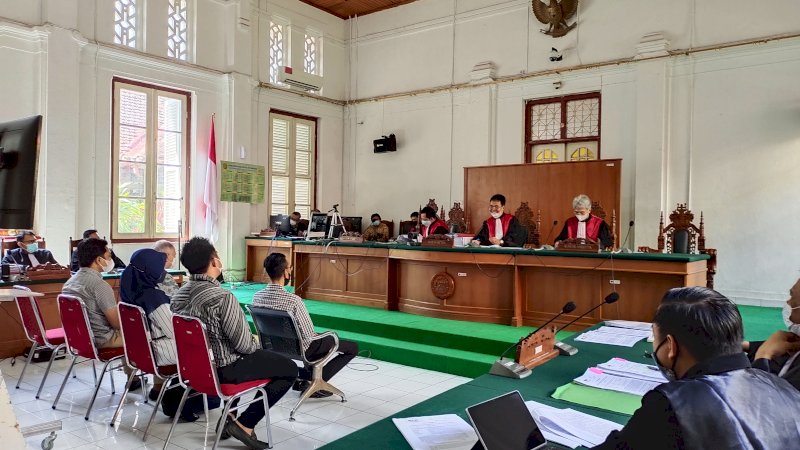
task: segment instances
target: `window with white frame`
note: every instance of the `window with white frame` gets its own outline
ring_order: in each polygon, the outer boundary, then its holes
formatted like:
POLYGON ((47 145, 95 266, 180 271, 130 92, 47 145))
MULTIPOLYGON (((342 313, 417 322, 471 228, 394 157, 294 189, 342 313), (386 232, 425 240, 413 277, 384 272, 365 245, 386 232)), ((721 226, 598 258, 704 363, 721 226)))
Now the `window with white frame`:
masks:
POLYGON ((188 58, 188 32, 188 6, 189 0, 169 0, 168 5, 167 28, 167 44, 168 56, 174 58, 186 61, 188 58))
POLYGON ((310 74, 321 75, 320 65, 321 43, 321 37, 317 34, 310 32, 306 32, 304 39, 304 71, 310 74))
POLYGON ((137 48, 137 31, 140 11, 138 10, 137 0, 114 0, 114 43, 117 44, 134 48, 137 48))
POLYGON ((277 19, 270 20, 268 50, 269 72, 269 83, 279 84, 278 75, 282 66, 288 65, 288 28, 288 24, 277 19))
POLYGON ((190 93, 126 80, 113 79, 113 96, 112 237, 116 239, 156 239, 177 237, 180 224, 186 222, 187 204, 184 200, 188 174, 187 168, 188 143, 190 124, 190 93))
POLYGON ((274 112, 270 112, 270 214, 289 214, 295 211, 300 212, 302 217, 309 217, 314 204, 315 180, 315 165, 316 121, 312 118, 298 117, 274 112))

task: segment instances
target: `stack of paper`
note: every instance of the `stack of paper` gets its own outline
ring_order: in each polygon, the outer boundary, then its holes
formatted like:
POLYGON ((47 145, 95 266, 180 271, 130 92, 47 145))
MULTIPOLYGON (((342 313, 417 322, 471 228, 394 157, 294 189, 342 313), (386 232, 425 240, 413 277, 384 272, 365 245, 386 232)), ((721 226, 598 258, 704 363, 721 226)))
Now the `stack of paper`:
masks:
POLYGON ((586 370, 584 374, 573 381, 577 383, 596 388, 610 390, 642 396, 660 384, 662 382, 645 380, 637 378, 629 378, 605 373, 603 370, 596 367, 593 367, 586 370))
POLYGON ((641 340, 650 337, 650 330, 641 330, 630 328, 626 328, 607 326, 603 326, 594 330, 590 330, 581 334, 575 338, 575 341, 595 343, 620 346, 631 347, 641 340))
POLYGON ((610 432, 620 430, 622 426, 614 422, 599 418, 570 409, 560 409, 533 401, 526 401, 526 406, 537 421, 544 436, 548 441, 560 444, 574 449, 580 446, 593 447, 603 443, 610 432))
POLYGON ((454 414, 403 418, 392 418, 393 422, 414 450, 470 450, 478 440, 478 436, 472 427, 462 418, 454 414))
POLYGON ((606 374, 661 383, 667 382, 667 380, 658 369, 656 366, 652 365, 638 363, 619 358, 612 358, 612 359, 597 366, 598 368, 603 370, 606 374))
POLYGON ((642 330, 647 331, 651 331, 652 327, 652 323, 648 322, 644 322, 623 320, 605 320, 605 325, 613 327, 626 328, 642 330))

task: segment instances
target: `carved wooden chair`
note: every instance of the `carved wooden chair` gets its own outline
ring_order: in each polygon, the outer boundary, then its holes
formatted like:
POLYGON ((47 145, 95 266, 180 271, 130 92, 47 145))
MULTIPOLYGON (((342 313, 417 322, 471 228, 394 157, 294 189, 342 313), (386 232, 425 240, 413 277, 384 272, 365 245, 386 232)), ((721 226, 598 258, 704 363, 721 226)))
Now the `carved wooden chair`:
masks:
POLYGON ((677 207, 669 216, 670 222, 666 227, 664 223, 664 212, 661 213, 657 243, 659 247, 655 249, 641 245, 638 250, 645 253, 675 253, 706 254, 710 256, 707 267, 707 287, 714 288, 714 275, 716 274, 717 250, 705 247, 704 220, 702 210, 701 212, 699 227, 693 224, 694 215, 685 204, 678 203, 677 207))
POLYGON ((616 211, 612 210, 611 222, 608 220, 606 211, 600 203, 601 202, 594 201, 592 202, 591 213, 594 215, 604 220, 610 227, 610 231, 612 238, 612 248, 616 249, 617 244, 616 229, 616 211))
POLYGON ((538 209, 535 217, 527 202, 522 202, 520 207, 516 211, 514 215, 523 227, 528 230, 527 241, 523 247, 529 248, 533 247, 537 249, 540 245, 541 214, 538 209))
POLYGON ((385 220, 381 220, 381 222, 387 225, 389 232, 389 238, 391 239, 394 235, 394 221, 385 220))
POLYGON ((455 202, 448 215, 448 219, 446 222, 450 231, 456 233, 467 233, 468 228, 467 223, 465 219, 465 212, 461 206, 460 202, 455 202))
POLYGON ((408 220, 406 221, 400 221, 399 224, 399 235, 405 235, 409 233, 416 226, 417 222, 412 220, 408 220))

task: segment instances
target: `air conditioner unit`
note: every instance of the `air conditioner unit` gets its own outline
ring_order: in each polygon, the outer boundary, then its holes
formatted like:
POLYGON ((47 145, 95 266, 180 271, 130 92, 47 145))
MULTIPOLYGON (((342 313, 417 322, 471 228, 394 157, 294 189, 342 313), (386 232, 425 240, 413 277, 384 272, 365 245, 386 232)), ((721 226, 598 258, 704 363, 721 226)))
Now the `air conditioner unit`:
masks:
POLYGON ((306 91, 319 91, 322 86, 322 77, 317 75, 306 73, 302 71, 298 71, 298 73, 293 73, 292 67, 282 66, 278 75, 278 80, 294 88, 306 91))

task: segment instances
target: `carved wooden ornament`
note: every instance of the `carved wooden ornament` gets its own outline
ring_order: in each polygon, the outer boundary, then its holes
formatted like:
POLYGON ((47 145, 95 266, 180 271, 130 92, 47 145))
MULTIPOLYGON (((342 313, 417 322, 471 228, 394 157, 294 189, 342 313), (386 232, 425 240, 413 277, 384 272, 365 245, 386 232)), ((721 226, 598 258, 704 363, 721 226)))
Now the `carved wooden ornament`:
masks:
POLYGON ((453 296, 455 289, 455 280, 453 276, 446 272, 438 272, 431 280, 431 290, 434 295, 441 300, 445 300, 453 296))
POLYGON ((551 0, 547 3, 541 0, 531 0, 533 13, 540 22, 548 26, 548 29, 542 29, 541 32, 555 38, 563 36, 576 27, 577 23, 567 24, 567 20, 572 18, 577 12, 579 0, 551 0))

